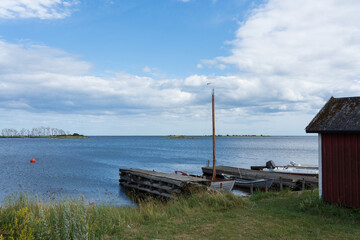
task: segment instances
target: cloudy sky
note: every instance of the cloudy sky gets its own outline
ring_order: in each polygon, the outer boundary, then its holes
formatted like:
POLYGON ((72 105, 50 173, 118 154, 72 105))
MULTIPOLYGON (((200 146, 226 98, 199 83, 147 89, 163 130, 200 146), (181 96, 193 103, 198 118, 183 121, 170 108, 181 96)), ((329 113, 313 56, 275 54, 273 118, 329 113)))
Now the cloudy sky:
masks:
POLYGON ((211 89, 215 87, 217 134, 247 134, 302 135, 307 124, 330 97, 360 96, 360 0, 272 0, 266 1, 232 0, 43 0, 0 0, 0 128, 29 128, 41 126, 48 126, 89 135, 154 135, 177 134, 211 134, 211 89))

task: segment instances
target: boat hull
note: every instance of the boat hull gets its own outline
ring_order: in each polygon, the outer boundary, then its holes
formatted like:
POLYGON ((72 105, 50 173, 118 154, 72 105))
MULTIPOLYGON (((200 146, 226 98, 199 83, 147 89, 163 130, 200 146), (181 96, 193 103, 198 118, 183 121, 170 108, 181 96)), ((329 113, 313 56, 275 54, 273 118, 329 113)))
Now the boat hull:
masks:
POLYGON ((268 189, 269 188, 271 187, 273 183, 273 179, 251 179, 239 178, 235 180, 235 184, 234 186, 235 188, 246 189, 250 189, 252 186, 254 189, 258 189, 265 190, 267 186, 268 189))
POLYGON ((253 170, 259 170, 276 173, 296 175, 314 177, 318 177, 319 171, 319 170, 318 166, 314 165, 298 164, 292 161, 288 165, 284 166, 276 166, 273 161, 268 161, 267 163, 266 161, 266 166, 251 166, 252 171, 253 170))
POLYGON ((276 173, 288 174, 304 176, 317 177, 318 177, 318 169, 308 169, 292 167, 277 167, 273 169, 263 169, 263 171, 273 172, 276 173))
POLYGON ((216 180, 211 182, 210 189, 216 190, 219 191, 227 192, 231 192, 235 184, 235 180, 216 180))

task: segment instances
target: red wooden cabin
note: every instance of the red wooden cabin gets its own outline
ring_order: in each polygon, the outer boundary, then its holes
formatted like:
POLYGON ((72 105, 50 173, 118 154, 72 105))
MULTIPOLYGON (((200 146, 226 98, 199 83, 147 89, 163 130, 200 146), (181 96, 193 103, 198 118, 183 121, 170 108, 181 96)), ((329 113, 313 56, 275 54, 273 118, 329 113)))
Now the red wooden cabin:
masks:
POLYGON ((319 145, 319 194, 328 202, 338 203, 343 205, 355 207, 360 207, 360 97, 335 98, 331 97, 325 105, 314 118, 306 128, 306 133, 318 133, 319 145))

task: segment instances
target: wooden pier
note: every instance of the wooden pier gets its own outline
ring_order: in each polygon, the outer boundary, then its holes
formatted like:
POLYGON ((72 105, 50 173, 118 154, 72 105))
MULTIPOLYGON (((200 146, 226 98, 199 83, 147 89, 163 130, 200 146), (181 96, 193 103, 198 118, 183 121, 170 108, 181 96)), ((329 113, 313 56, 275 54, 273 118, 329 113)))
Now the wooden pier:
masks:
POLYGON ((190 193, 193 191, 197 191, 207 189, 208 186, 210 186, 210 181, 206 179, 188 176, 177 174, 165 173, 140 169, 119 169, 120 180, 119 181, 121 185, 131 190, 135 190, 147 194, 151 194, 163 197, 170 198, 177 198, 179 194, 190 193))
MULTIPOLYGON (((305 187, 310 185, 313 186, 318 186, 318 178, 314 177, 304 176, 292 174, 287 174, 270 172, 255 170, 246 169, 227 166, 216 166, 216 174, 219 175, 224 174, 233 176, 238 177, 254 179, 274 179, 273 185, 278 186, 282 190, 283 187, 297 188, 298 187, 305 189, 305 187)), ((213 171, 213 167, 202 167, 203 175, 212 176, 213 171)))

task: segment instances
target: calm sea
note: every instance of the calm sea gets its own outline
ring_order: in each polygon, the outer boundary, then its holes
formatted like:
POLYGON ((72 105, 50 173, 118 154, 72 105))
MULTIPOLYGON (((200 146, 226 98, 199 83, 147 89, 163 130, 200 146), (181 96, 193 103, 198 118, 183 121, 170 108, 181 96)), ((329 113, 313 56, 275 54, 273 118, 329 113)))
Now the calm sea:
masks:
MULTIPOLYGON (((25 192, 31 195, 37 195, 45 198, 50 196, 65 197, 83 195, 91 201, 116 201, 124 205, 132 204, 119 185, 119 168, 139 168, 167 172, 178 170, 201 175, 201 167, 206 165, 208 160, 212 160, 212 137, 200 137, 193 139, 170 139, 166 137, 153 137, 127 136, 125 137, 92 137, 88 139, 0 139, 0 198, 19 192, 25 192), (36 163, 30 164, 30 158, 36 158, 36 163)), ((262 165, 267 161, 272 160, 278 165, 285 165, 292 161, 307 164, 317 164, 317 136, 300 137, 217 137, 217 159, 218 165, 224 165, 247 168, 253 165, 262 165)))

